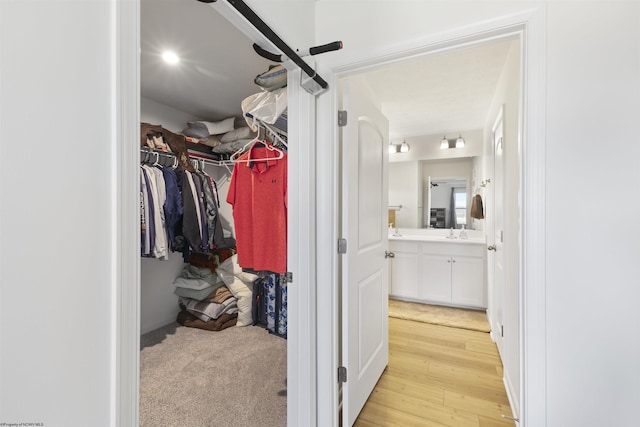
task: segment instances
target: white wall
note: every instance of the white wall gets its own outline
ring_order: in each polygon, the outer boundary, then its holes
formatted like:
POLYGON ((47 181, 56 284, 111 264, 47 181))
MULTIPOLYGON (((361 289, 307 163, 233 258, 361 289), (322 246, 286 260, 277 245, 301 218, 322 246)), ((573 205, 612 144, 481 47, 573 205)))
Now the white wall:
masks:
MULTIPOLYGON (((140 97, 140 118, 141 122, 160 125, 169 130, 176 133, 180 133, 187 125, 188 121, 204 120, 203 118, 194 116, 188 113, 176 109, 145 97, 140 97)), ((144 75, 140 78, 144 81, 144 75)))
MULTIPOLYGON (((520 360, 519 283, 520 263, 518 254, 520 221, 519 214, 519 148, 520 92, 520 53, 519 40, 514 40, 511 44, 485 123, 485 152, 493 163, 493 127, 501 107, 503 108, 503 149, 505 161, 504 172, 504 243, 505 283, 504 298, 498 298, 493 289, 488 289, 489 301, 489 314, 492 318, 492 327, 498 327, 498 311, 502 312, 502 325, 504 330, 503 345, 501 352, 504 368, 504 376, 516 415, 520 414, 519 400, 520 392, 520 360), (503 307, 496 307, 499 302, 503 307)), ((495 180, 487 184, 485 193, 489 211, 486 220, 492 224, 493 208, 493 191, 497 191, 495 180)), ((493 277, 493 262, 488 263, 489 274, 493 277)), ((487 242, 493 244, 495 240, 494 236, 487 236, 487 242)), ((493 233, 493 226, 486 230, 493 233)), ((493 256, 489 255, 487 259, 492 260, 493 256)))
POLYGON ((420 228, 419 222, 421 215, 421 206, 419 206, 419 199, 421 183, 419 177, 419 165, 417 161, 409 162, 389 163, 389 206, 397 206, 402 205, 401 209, 396 211, 396 227, 407 228, 420 228))
MULTIPOLYGON (((546 269, 544 282, 527 284, 531 287, 543 287, 545 297, 546 359, 545 385, 547 392, 544 418, 547 426, 631 426, 637 423, 636 409, 640 404, 640 311, 636 308, 639 300, 640 252, 638 231, 616 232, 609 222, 610 211, 604 207, 618 206, 624 200, 626 215, 632 219, 640 215, 640 198, 630 195, 628 186, 611 186, 610 182, 640 183, 640 169, 636 166, 640 155, 637 120, 640 115, 640 4, 632 1, 612 2, 525 2, 497 1, 457 2, 434 1, 426 2, 339 2, 322 0, 316 3, 316 38, 323 39, 330 35, 340 37, 344 42, 344 49, 323 61, 321 70, 396 51, 397 46, 412 40, 427 40, 430 35, 528 10, 543 8, 540 14, 545 18, 546 141, 529 141, 533 143, 546 143, 545 197, 546 219, 546 269), (588 203, 584 209, 575 209, 582 203, 588 203)), ((541 396, 529 396, 537 402, 541 396)))
POLYGON ((111 38, 113 32, 110 1, 72 2, 65 1, 49 2, 23 0, 0 2, 0 200, 0 423, 42 423, 48 427, 106 426, 110 424, 112 397, 112 290, 115 286, 112 270, 114 247, 112 183, 113 113, 111 98, 113 88, 111 38))
POLYGON ((610 215, 609 208, 624 205, 623 217, 636 218, 640 215, 640 198, 636 196, 640 182, 638 120, 640 114, 640 3, 590 2, 578 5, 552 1, 548 5, 547 92, 548 101, 547 154, 547 307, 548 393, 549 425, 618 426, 638 425, 637 409, 640 405, 640 285, 640 233, 636 227, 625 227, 625 232, 617 232, 616 226, 606 220, 610 215), (576 212, 576 203, 593 199, 593 208, 576 212), (610 185, 614 182, 632 185, 610 185))

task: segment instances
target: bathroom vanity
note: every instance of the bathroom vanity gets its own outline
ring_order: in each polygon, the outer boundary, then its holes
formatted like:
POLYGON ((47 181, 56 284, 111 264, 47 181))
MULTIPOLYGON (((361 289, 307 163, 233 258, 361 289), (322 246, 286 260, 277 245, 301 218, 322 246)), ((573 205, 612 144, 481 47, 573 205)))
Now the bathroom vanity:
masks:
POLYGON ((467 231, 469 238, 459 239, 460 230, 455 230, 453 238, 449 236, 449 230, 422 230, 403 229, 389 235, 389 251, 393 254, 390 260, 390 296, 405 300, 428 303, 475 308, 487 308, 486 276, 486 242, 480 232, 467 231))

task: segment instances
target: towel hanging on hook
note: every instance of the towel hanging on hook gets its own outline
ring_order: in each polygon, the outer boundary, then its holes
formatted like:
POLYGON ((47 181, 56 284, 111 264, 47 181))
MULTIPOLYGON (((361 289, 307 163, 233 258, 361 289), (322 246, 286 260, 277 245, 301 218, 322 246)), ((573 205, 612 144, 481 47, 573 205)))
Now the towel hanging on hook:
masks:
POLYGON ((472 204, 470 214, 471 217, 477 219, 484 219, 483 204, 482 197, 478 194, 477 194, 473 197, 472 202, 472 204))

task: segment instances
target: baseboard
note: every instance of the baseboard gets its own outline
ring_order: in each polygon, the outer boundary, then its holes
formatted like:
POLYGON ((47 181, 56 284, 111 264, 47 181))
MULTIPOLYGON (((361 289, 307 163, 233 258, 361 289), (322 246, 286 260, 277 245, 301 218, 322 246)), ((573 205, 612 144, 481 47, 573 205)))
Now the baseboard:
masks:
POLYGON ((433 301, 425 299, 419 299, 408 297, 400 296, 389 294, 389 299, 397 300, 399 301, 410 302, 428 305, 442 306, 445 307, 458 308, 477 311, 483 311, 486 313, 487 309, 485 307, 473 306, 474 305, 455 304, 438 301, 433 301))
POLYGON ((167 317, 161 320, 158 320, 148 325, 141 325, 141 329, 140 334, 142 335, 160 328, 176 321, 177 311, 175 315, 174 313, 171 317, 167 317))
MULTIPOLYGON (((519 415, 520 411, 519 404, 519 399, 516 398, 517 395, 509 378, 505 370, 503 376, 503 381, 512 413, 511 415, 514 419, 519 420, 519 415)), ((515 421, 516 427, 520 425, 519 421, 515 421)))

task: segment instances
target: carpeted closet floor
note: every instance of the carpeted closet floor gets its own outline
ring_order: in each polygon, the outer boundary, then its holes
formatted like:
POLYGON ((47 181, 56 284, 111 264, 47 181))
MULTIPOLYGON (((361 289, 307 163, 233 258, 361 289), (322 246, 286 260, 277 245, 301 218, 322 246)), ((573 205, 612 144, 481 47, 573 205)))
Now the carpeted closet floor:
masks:
POLYGON ((286 340, 268 333, 264 328, 255 326, 235 327, 216 332, 184 327, 174 323, 141 336, 140 373, 140 427, 186 427, 223 426, 227 427, 286 426, 286 340))

